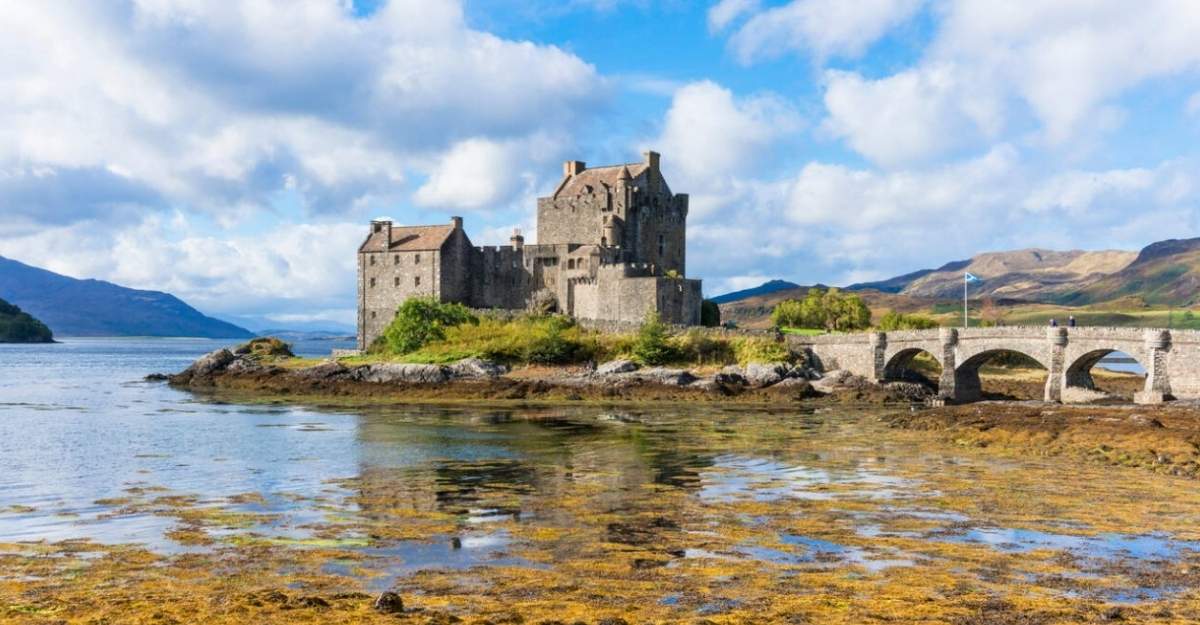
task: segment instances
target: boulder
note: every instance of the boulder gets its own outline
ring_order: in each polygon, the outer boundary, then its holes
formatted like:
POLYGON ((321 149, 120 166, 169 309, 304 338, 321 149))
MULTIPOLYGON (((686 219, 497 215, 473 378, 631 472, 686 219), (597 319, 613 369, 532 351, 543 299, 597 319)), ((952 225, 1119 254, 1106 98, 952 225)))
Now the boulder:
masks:
POLYGON ((752 363, 747 365, 744 370, 744 375, 748 383, 757 387, 764 387, 776 384, 787 377, 791 369, 786 363, 778 362, 774 363, 752 363))
POLYGON ((448 366, 448 372, 451 377, 458 378, 493 378, 498 377, 508 372, 508 367, 497 363, 476 358, 466 358, 448 366))
POLYGON ((615 360, 600 364, 593 372, 597 375, 609 375, 632 372, 638 370, 638 365, 630 360, 615 360))
POLYGON ((350 370, 339 362, 330 360, 323 362, 314 366, 296 370, 293 375, 306 379, 317 380, 326 380, 349 376, 350 370))
POLYGON ((646 382, 667 386, 685 386, 695 381, 697 378, 687 370, 657 367, 637 371, 636 377, 646 382))
POLYGON ((730 386, 741 386, 749 384, 741 368, 736 365, 730 365, 723 368, 714 376, 713 381, 715 383, 730 386))
POLYGON ((222 348, 209 353, 201 357, 185 370, 181 375, 193 377, 207 377, 224 370, 234 361, 236 357, 230 350, 222 348))
POLYGON ((372 607, 376 611, 385 614, 398 614, 404 612, 404 606, 403 601, 400 595, 390 590, 379 595, 374 602, 372 607))
POLYGON ((263 368, 260 364, 249 358, 243 357, 238 357, 226 366, 225 370, 231 373, 245 373, 263 368))
POLYGON ((812 386, 817 390, 824 393, 828 393, 845 388, 860 388, 868 384, 867 379, 855 375, 848 371, 842 370, 834 370, 826 373, 819 379, 812 381, 812 386))
POLYGON ((370 365, 359 373, 362 380, 367 382, 382 383, 412 383, 433 384, 446 382, 449 378, 448 368, 439 365, 423 364, 408 364, 386 363, 370 365))

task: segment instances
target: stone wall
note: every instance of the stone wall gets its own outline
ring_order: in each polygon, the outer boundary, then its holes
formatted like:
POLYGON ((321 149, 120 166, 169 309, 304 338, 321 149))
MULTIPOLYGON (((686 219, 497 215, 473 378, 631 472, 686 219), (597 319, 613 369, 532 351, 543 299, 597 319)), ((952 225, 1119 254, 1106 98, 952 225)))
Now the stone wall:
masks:
POLYGON ((443 295, 441 254, 437 251, 414 251, 410 252, 364 252, 359 254, 358 262, 359 326, 359 348, 364 349, 380 335, 394 317, 397 309, 407 299, 413 297, 431 297, 441 300, 443 295))

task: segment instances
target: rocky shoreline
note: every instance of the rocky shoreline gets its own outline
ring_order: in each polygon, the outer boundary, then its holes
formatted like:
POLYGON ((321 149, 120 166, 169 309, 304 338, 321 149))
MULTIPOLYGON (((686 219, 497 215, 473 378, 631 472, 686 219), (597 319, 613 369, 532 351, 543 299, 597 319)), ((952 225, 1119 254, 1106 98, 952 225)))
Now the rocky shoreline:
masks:
POLYGON ((819 399, 877 404, 922 402, 933 394, 931 387, 914 382, 873 383, 843 371, 819 372, 810 368, 782 363, 751 364, 744 367, 729 366, 711 372, 665 367, 641 367, 630 360, 617 360, 593 366, 512 370, 505 365, 476 359, 466 359, 446 365, 394 363, 346 364, 333 359, 298 367, 286 360, 263 359, 250 354, 239 354, 223 349, 207 354, 178 374, 155 377, 167 380, 172 386, 194 390, 250 391, 264 394, 383 399, 392 398, 413 401, 511 400, 568 401, 687 401, 765 403, 785 403, 819 399))

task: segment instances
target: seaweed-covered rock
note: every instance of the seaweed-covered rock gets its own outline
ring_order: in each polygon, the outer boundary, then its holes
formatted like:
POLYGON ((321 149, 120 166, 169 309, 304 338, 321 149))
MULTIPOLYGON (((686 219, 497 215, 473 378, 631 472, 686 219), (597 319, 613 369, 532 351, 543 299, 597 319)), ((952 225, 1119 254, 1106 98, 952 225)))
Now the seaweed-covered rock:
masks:
POLYGON ((404 612, 404 604, 400 595, 390 590, 379 595, 373 603, 373 609, 384 614, 397 614, 404 612))
POLYGON ((244 356, 248 356, 256 358, 277 357, 284 357, 289 358, 294 357, 290 344, 274 337, 258 337, 238 346, 234 351, 234 355, 244 356))
POLYGON ((370 365, 360 372, 361 379, 366 382, 383 383, 413 383, 428 384, 445 383, 449 378, 449 369, 445 366, 426 364, 406 364, 386 363, 370 365))
POLYGON ((451 377, 458 378, 493 378, 498 377, 508 372, 508 368, 504 365, 476 358, 468 358, 459 361, 448 366, 448 372, 451 377))
POLYGON ((713 380, 715 383, 730 386, 743 386, 749 384, 741 368, 736 365, 730 365, 725 367, 715 375, 713 380))
POLYGON ((609 375, 632 372, 638 370, 638 365, 632 361, 623 359, 606 362, 601 364, 596 368, 594 374, 602 376, 609 375))

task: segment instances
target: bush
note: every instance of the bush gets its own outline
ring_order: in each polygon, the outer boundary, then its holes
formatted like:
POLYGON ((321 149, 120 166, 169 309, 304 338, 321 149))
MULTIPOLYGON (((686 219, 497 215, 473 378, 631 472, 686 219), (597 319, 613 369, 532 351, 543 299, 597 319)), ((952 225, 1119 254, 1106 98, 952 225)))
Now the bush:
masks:
POLYGON ((569 317, 561 316, 554 316, 539 325, 532 338, 523 350, 523 360, 530 363, 539 364, 565 364, 579 360, 587 351, 579 341, 567 336, 567 331, 575 326, 574 322, 569 317))
POLYGON ((875 328, 881 331, 912 330, 928 329, 937 328, 940 324, 935 320, 927 316, 912 314, 905 314, 899 313, 894 310, 884 314, 875 328))
POLYGON ((701 305, 701 325, 705 327, 717 327, 721 325, 721 315, 719 305, 712 300, 704 299, 701 305))
POLYGON ((731 340, 731 346, 736 362, 743 365, 752 363, 787 362, 793 359, 785 343, 762 337, 743 337, 731 340))
POLYGON ((281 357, 290 358, 295 356, 291 349, 291 345, 275 337, 258 337, 237 347, 234 351, 235 354, 242 355, 246 355, 256 358, 268 358, 281 357))
POLYGON ((736 357, 732 346, 729 341, 714 337, 702 331, 692 329, 674 341, 678 358, 701 364, 728 364, 736 361, 736 357))
POLYGON ((778 304, 772 312, 772 321, 778 327, 805 328, 821 328, 831 331, 847 331, 867 328, 870 324, 870 311, 860 297, 854 294, 845 294, 835 287, 824 291, 815 287, 809 289, 803 300, 786 300, 778 304))
POLYGON ((656 313, 650 313, 640 327, 633 345, 632 352, 634 359, 642 364, 652 366, 665 364, 677 358, 677 353, 668 340, 667 326, 661 320, 656 313))
POLYGON ((478 324, 478 319, 464 306, 457 303, 442 303, 432 298, 410 298, 401 305, 395 317, 383 334, 390 351, 397 354, 406 354, 417 350, 433 341, 445 339, 445 328, 466 324, 478 324))

